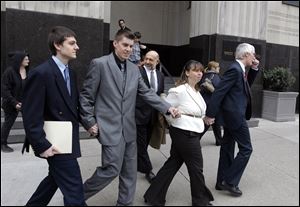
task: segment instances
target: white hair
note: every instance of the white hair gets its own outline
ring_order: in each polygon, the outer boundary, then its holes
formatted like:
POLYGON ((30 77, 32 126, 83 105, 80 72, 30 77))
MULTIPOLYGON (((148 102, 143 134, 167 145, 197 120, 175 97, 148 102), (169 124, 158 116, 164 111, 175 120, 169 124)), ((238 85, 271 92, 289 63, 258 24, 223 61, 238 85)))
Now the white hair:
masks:
POLYGON ((242 58, 246 55, 244 54, 251 53, 255 53, 255 49, 254 46, 250 45, 252 44, 244 43, 242 43, 238 45, 235 52, 235 58, 238 59, 244 59, 242 58))

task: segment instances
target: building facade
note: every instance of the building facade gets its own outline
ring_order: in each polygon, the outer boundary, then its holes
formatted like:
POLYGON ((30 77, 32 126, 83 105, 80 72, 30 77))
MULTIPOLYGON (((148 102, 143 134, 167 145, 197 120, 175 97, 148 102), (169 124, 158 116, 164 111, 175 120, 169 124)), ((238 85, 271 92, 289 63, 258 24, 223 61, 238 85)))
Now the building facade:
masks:
MULTIPOLYGON (((25 49, 30 53, 31 67, 38 65, 50 55, 47 46, 47 35, 51 27, 57 25, 67 26, 76 32, 80 50, 77 59, 71 63, 77 72, 79 87, 81 87, 84 77, 91 59, 107 54, 111 51, 111 43, 115 33, 118 29, 118 19, 125 19, 127 27, 133 31, 139 31, 142 35, 141 41, 151 49, 158 50, 162 62, 173 76, 178 76, 185 62, 190 59, 198 60, 205 65, 212 60, 220 61, 221 69, 226 68, 234 58, 235 47, 242 42, 247 42, 254 45, 257 53, 261 56, 261 67, 266 69, 278 66, 288 67, 297 78, 293 91, 299 91, 299 1, 250 1, 246 2, 222 1, 182 1, 178 2, 166 1, 52 1, 35 2, 31 1, 1 1, 1 75, 7 64, 7 55, 10 50, 25 49)), ((262 95, 262 75, 260 74, 252 87, 254 116, 261 117, 262 95)), ((297 112, 299 107, 297 102, 297 112)))

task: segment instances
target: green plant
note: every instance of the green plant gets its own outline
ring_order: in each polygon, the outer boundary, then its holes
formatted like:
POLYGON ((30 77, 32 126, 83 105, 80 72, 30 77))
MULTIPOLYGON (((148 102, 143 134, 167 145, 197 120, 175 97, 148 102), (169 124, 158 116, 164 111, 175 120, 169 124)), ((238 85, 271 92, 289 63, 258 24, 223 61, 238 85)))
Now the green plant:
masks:
POLYGON ((274 68, 267 70, 263 70, 263 88, 267 90, 282 92, 284 91, 288 91, 291 86, 295 83, 296 79, 289 70, 288 68, 281 67, 278 66, 274 68))

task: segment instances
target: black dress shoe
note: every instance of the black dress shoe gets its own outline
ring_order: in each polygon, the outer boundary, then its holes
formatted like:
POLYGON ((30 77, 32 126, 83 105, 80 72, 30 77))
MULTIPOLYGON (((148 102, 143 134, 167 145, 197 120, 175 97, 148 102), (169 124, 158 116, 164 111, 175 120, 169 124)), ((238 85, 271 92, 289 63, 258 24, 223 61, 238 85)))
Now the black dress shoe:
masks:
POLYGON ((166 201, 159 203, 154 203, 150 202, 145 198, 144 197, 144 201, 147 205, 156 206, 165 206, 165 203, 166 201))
POLYGON ((4 144, 5 145, 1 145, 1 151, 7 153, 15 151, 10 147, 9 146, 4 144))
POLYGON ((213 204, 209 202, 210 203, 204 204, 198 204, 192 203, 192 206, 213 206, 213 204))
POLYGON ((145 175, 145 177, 149 183, 151 183, 153 179, 154 179, 156 175, 151 171, 145 175))
POLYGON ((240 190, 238 186, 234 186, 229 184, 224 181, 223 180, 222 185, 223 190, 226 190, 230 192, 231 194, 232 195, 236 197, 238 197, 242 195, 242 191, 240 190))
POLYGON ((217 182, 215 186, 215 189, 218 190, 223 190, 224 187, 222 183, 217 182))

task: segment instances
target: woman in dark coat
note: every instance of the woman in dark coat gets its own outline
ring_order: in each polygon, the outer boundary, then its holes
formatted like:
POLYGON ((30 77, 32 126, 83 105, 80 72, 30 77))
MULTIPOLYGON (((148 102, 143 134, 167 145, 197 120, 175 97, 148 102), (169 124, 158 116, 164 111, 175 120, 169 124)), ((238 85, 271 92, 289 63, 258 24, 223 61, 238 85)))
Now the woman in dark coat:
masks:
POLYGON ((2 100, 2 106, 1 106, 4 111, 5 115, 4 122, 1 128, 1 152, 13 152, 13 149, 7 145, 7 141, 9 133, 18 115, 18 114, 22 107, 22 96, 25 83, 29 66, 29 58, 28 54, 23 51, 17 51, 9 54, 11 62, 10 66, 5 70, 2 76, 1 94, 2 100))
MULTIPOLYGON (((210 61, 208 64, 206 71, 203 76, 200 82, 199 81, 200 87, 200 92, 205 101, 207 106, 211 103, 209 103, 213 92, 208 90, 207 89, 203 84, 205 80, 205 79, 209 79, 214 87, 215 89, 219 83, 221 79, 219 75, 220 69, 219 63, 215 61, 210 61)), ((215 142, 216 146, 219 146, 221 141, 222 136, 221 127, 219 124, 220 123, 216 120, 214 124, 212 124, 212 127, 215 138, 215 142)), ((206 132, 209 128, 209 125, 205 125, 205 129, 201 134, 201 139, 206 132)))

